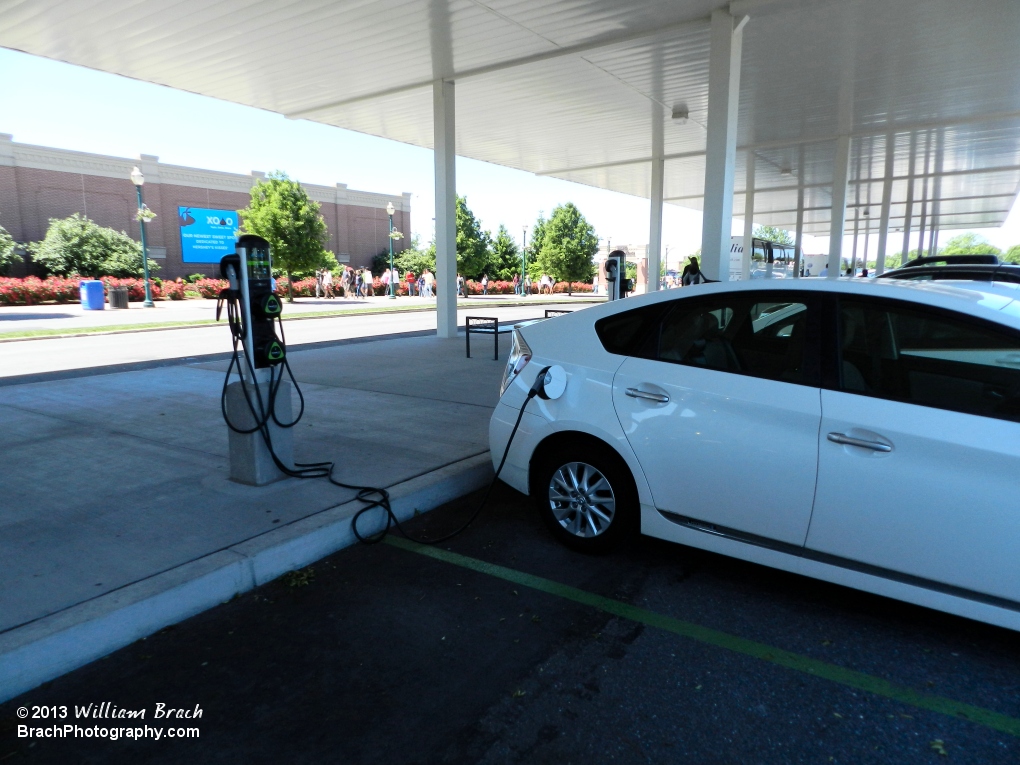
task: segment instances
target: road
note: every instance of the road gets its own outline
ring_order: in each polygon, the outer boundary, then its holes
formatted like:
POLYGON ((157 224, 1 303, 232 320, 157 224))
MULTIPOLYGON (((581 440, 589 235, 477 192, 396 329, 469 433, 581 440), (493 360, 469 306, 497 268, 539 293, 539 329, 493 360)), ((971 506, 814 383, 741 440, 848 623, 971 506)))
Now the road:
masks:
MULTIPOLYGON (((231 348, 229 332, 224 321, 218 325, 108 334, 45 338, 0 343, 0 379, 115 365, 190 358, 228 352, 231 348)), ((356 338, 390 335, 400 333, 436 331, 436 314, 433 310, 407 313, 382 313, 284 321, 287 345, 295 346, 356 338)), ((458 310, 458 324, 463 327, 466 316, 495 316, 503 320, 517 320, 541 317, 546 307, 584 308, 587 304, 536 302, 534 306, 508 307, 498 305, 458 310)), ((480 341, 479 348, 492 348, 486 339, 480 341)), ((506 336, 500 340, 510 342, 506 336)))
MULTIPOLYGON (((742 562, 648 539, 636 539, 616 553, 593 558, 557 546, 521 495, 501 486, 474 526, 439 550, 387 544, 349 548, 0 706, 0 763, 81 763, 592 763, 981 763, 1020 763, 1020 660, 1015 633, 742 562), (156 704, 203 712, 200 719, 172 721, 198 730, 198 738, 166 740, 17 739, 17 708, 78 706, 91 702, 149 712, 144 723, 164 730, 167 721, 151 719, 156 704)), ((435 536, 459 524, 479 501, 476 495, 416 519, 412 532, 435 536)), ((123 721, 105 719, 87 725, 121 725, 123 721)))

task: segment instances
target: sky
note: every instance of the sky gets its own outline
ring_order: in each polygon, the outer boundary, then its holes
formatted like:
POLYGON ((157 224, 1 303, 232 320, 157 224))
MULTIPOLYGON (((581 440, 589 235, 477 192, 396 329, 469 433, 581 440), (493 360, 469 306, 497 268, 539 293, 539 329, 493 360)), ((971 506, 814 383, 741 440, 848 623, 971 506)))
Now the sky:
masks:
MULTIPOLYGON (((4 83, 4 107, 0 109, 0 132, 12 134, 16 142, 131 158, 143 153, 159 156, 161 162, 236 173, 281 170, 299 181, 325 185, 344 183, 354 189, 394 194, 411 192, 412 230, 426 242, 433 236, 434 198, 433 157, 431 150, 307 121, 289 120, 277 114, 0 48, 0 82, 4 83)), ((495 234, 502 223, 518 242, 524 225, 530 229, 540 212, 548 215, 557 204, 572 201, 593 225, 599 237, 619 245, 648 243, 649 200, 458 157, 455 184, 485 228, 495 234)), ((667 264, 672 266, 701 246, 701 212, 666 204, 663 216, 663 242, 667 264)), ((976 232, 1003 249, 1020 242, 1020 205, 1015 205, 1002 229, 981 229, 976 232)), ((827 237, 805 237, 805 252, 827 252, 827 237)), ((890 233, 888 246, 894 253, 901 248, 901 235, 890 233)), ((742 234, 744 221, 734 218, 733 234, 742 234)), ((872 237, 869 256, 875 258, 878 237, 872 237)), ((942 243, 956 232, 941 232, 942 243)))

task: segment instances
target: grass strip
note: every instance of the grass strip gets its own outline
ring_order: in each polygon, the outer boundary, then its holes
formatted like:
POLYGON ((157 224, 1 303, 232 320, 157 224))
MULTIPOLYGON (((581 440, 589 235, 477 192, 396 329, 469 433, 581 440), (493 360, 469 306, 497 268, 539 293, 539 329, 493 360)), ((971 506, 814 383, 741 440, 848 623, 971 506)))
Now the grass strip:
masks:
POLYGON ((660 629, 710 645, 728 650, 922 709, 969 721, 1020 738, 1020 720, 994 711, 906 687, 881 678, 682 620, 677 619, 554 581, 431 546, 423 545, 390 535, 385 540, 390 545, 604 611, 619 617, 660 629))

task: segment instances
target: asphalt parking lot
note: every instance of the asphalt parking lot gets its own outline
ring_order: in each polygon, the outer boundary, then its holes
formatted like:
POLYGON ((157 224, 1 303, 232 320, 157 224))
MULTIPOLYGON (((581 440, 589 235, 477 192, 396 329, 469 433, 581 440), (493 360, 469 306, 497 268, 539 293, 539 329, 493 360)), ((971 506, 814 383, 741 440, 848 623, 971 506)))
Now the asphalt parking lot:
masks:
MULTIPOLYGON (((1005 763, 1020 762, 1020 637, 1014 633, 683 547, 640 538, 608 557, 584 557, 556 545, 522 497, 501 484, 475 526, 438 550, 391 543, 350 548, 111 655, 0 706, 0 763, 283 763, 582 763, 1005 763), (55 725, 197 729, 199 735, 174 739, 18 738, 18 724, 55 725), (74 719, 76 706, 104 703, 103 712, 146 709, 146 719, 74 719), (152 719, 157 703, 173 709, 202 710, 200 719, 152 719), (18 719, 21 708, 51 708, 50 719, 18 719)), ((416 519, 411 531, 436 536, 465 519, 479 498, 474 495, 416 519)))

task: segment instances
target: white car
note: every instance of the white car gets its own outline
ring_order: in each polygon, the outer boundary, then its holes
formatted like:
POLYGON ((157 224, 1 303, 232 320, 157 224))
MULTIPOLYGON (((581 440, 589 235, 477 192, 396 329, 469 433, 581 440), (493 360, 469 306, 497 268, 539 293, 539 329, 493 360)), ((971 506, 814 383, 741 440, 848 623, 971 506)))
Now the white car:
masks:
POLYGON ((532 497, 551 529, 564 542, 580 550, 604 551, 633 531, 1020 630, 1020 293, 1017 286, 985 282, 898 282, 894 280, 786 280, 708 284, 614 301, 516 329, 499 402, 489 424, 494 464, 500 460, 523 404, 528 403, 501 474, 502 480, 532 497), (568 379, 563 394, 556 399, 526 398, 540 368, 561 365, 568 379))

